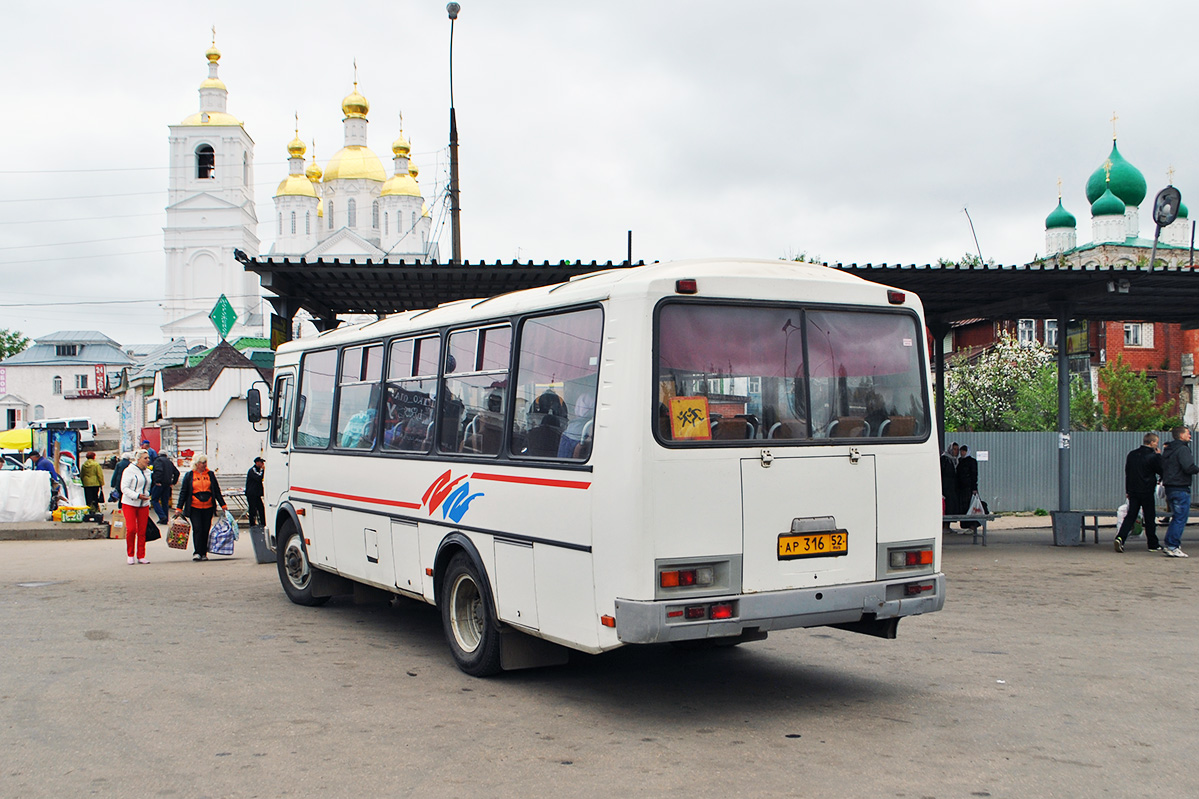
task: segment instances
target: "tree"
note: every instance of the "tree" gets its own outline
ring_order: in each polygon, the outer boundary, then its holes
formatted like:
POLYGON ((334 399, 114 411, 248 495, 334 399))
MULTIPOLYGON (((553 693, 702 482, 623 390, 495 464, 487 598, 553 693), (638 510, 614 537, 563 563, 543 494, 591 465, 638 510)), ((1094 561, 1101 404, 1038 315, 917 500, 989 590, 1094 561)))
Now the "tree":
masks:
POLYGON ((27 347, 30 340, 18 331, 6 329, 0 329, 0 360, 4 359, 24 351, 27 347))
MULTIPOLYGON (((996 431, 1057 431, 1057 367, 1053 350, 1041 344, 1022 345, 1005 332, 991 348, 972 363, 963 355, 954 356, 946 375, 946 429, 951 430, 996 431)), ((1070 386, 1072 429, 1089 429, 1095 426, 1094 400, 1089 387, 1080 377, 1074 376, 1070 386)))
POLYGON ((1156 382, 1147 379, 1144 372, 1134 372, 1123 360, 1122 354, 1118 354, 1114 360, 1107 363, 1099 372, 1100 404, 1104 429, 1112 431, 1139 431, 1162 430, 1182 423, 1172 412, 1174 407, 1160 408, 1156 401, 1156 382))

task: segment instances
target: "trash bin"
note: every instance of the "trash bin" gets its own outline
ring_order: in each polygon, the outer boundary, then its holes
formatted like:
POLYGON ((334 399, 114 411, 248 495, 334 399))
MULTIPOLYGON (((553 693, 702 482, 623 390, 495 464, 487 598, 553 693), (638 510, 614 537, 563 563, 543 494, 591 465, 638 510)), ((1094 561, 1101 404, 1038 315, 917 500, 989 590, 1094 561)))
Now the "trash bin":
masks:
POLYGON ((1055 546, 1079 546, 1082 542, 1082 513, 1070 511, 1052 511, 1053 533, 1053 542, 1055 546))
POLYGON ((258 525, 249 527, 250 535, 256 558, 258 564, 270 563, 274 563, 276 560, 275 554, 269 549, 266 542, 265 527, 258 525))

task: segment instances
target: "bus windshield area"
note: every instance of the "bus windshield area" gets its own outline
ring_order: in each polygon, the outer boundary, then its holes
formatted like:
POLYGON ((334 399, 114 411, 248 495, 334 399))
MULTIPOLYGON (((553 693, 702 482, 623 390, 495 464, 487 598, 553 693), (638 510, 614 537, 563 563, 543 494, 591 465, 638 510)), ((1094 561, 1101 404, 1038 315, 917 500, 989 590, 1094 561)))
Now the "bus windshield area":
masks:
POLYGON ((794 441, 858 438, 924 439, 930 429, 920 338, 923 334, 914 315, 905 312, 814 309, 675 302, 661 306, 657 320, 657 434, 662 441, 681 443, 758 439, 794 441))

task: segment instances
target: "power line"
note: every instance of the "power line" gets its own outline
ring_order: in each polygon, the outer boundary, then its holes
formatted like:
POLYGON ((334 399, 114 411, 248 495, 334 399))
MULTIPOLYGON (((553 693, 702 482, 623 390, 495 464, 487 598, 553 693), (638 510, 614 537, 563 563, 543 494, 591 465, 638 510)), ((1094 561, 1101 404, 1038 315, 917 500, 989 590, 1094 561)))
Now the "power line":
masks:
POLYGON ((101 243, 146 238, 152 238, 161 235, 160 233, 132 236, 89 240, 65 242, 56 242, 39 244, 21 245, 9 247, 0 247, 0 252, 4 251, 44 247, 68 246, 75 245, 101 243))

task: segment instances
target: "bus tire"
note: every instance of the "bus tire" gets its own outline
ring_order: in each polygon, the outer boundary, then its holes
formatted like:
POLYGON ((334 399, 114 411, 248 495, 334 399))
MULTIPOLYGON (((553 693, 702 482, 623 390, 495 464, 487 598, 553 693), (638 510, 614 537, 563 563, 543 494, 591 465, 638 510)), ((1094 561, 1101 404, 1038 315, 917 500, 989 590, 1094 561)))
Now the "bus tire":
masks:
POLYGON ((314 597, 312 590, 312 572, 302 535, 298 532, 292 523, 286 522, 279 533, 276 550, 278 572, 282 586, 289 599, 294 603, 306 606, 320 606, 329 600, 328 596, 314 597))
POLYGON ((444 631, 451 652, 458 666, 463 672, 476 677, 490 676, 501 672, 501 636, 498 623, 490 604, 484 582, 471 559, 465 552, 459 552, 452 557, 443 577, 440 608, 444 631))

